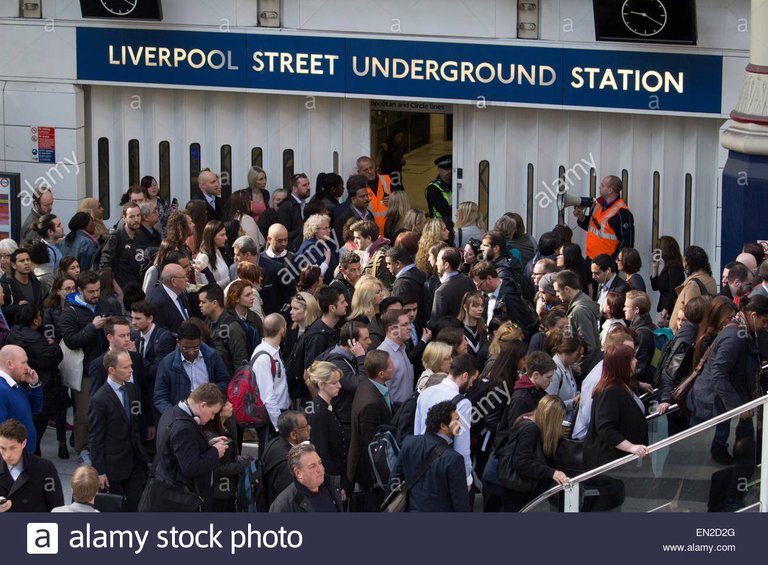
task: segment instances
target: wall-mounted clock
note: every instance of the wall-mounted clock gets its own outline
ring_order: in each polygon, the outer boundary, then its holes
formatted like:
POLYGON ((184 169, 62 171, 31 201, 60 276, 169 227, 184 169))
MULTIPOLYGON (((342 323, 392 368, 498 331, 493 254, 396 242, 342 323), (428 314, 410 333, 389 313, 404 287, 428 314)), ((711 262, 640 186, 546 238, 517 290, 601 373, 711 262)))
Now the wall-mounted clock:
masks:
POLYGON ((85 18, 137 19, 144 20, 162 20, 162 15, 161 0, 80 0, 82 15, 85 18))
POLYGON ((601 41, 623 41, 696 44, 696 26, 695 0, 593 0, 596 31, 596 40, 601 41))

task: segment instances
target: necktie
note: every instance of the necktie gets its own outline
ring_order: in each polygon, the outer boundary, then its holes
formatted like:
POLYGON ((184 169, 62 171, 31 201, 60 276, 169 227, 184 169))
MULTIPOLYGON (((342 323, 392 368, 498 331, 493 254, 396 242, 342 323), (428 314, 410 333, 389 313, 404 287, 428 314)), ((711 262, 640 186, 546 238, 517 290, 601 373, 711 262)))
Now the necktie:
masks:
POLYGON ((126 385, 121 385, 119 389, 121 393, 123 406, 127 417, 130 421, 130 408, 128 400, 126 385))
POLYGON ((140 339, 139 346, 139 352, 142 357, 144 357, 145 345, 145 340, 144 336, 140 336, 139 341, 140 339))
POLYGON ((177 300, 181 308, 182 313, 184 320, 188 320, 189 318, 185 304, 182 298, 182 295, 178 295, 177 300))
POLYGON ((413 343, 414 346, 418 344, 418 339, 416 329, 414 324, 410 324, 410 331, 411 339, 413 343))
POLYGON ((305 203, 302 201, 301 203, 300 201, 300 206, 302 219, 305 219, 304 216, 305 203))

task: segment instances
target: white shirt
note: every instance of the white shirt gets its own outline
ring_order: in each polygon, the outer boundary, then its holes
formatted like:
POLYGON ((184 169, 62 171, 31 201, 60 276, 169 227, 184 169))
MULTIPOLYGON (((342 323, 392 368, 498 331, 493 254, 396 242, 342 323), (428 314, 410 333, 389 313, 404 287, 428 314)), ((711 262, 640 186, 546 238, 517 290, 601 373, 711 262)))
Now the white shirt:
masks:
POLYGON ((487 314, 486 325, 489 326, 494 316, 494 312, 499 295, 500 288, 500 284, 493 292, 488 294, 487 314))
POLYGON ((586 437, 591 418, 591 412, 592 396, 595 386, 599 381, 602 374, 603 362, 601 359, 594 367, 583 381, 581 387, 581 397, 577 414, 572 433, 572 438, 581 440, 586 437))
POLYGON ((253 356, 262 351, 266 351, 275 362, 275 377, 272 377, 271 362, 264 354, 254 361, 252 366, 256 379, 260 397, 267 410, 273 427, 277 431, 277 421, 280 413, 288 408, 290 403, 284 365, 280 357, 279 350, 263 340, 254 350, 253 356))
POLYGON ((8 386, 12 388, 16 386, 18 384, 11 376, 4 372, 5 371, 0 370, 0 378, 4 379, 8 384, 8 386))
POLYGON ((611 285, 617 276, 615 273, 605 284, 601 286, 597 302, 599 304, 601 311, 604 306, 605 302, 607 298, 607 295, 610 290, 611 285))
MULTIPOLYGON (((447 377, 440 383, 422 391, 418 397, 414 423, 414 435, 423 435, 426 431, 426 419, 427 413, 431 407, 442 401, 451 400, 459 394, 459 387, 452 379, 447 377)), ((455 437, 453 447, 464 459, 467 485, 471 485, 473 481, 472 472, 473 468, 470 456, 470 430, 472 419, 472 406, 470 400, 465 398, 458 403, 457 410, 459 414, 462 427, 462 432, 455 437)))

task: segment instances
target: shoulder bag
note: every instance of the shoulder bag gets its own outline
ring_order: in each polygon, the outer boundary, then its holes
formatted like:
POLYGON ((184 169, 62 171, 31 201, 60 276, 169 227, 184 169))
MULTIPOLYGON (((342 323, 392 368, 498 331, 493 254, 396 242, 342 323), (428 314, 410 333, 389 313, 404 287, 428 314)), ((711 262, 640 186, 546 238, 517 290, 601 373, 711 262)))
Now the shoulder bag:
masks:
POLYGON ((701 372, 712 349, 712 345, 711 344, 702 358, 692 372, 679 383, 671 392, 671 401, 678 405, 679 409, 684 412, 687 412, 687 398, 694 385, 695 381, 701 372))
POLYGON ((407 511, 407 497, 409 492, 412 488, 421 478, 435 460, 441 456, 444 451, 448 448, 448 444, 444 444, 433 447, 428 456, 412 479, 407 484, 403 481, 399 482, 390 492, 382 504, 380 510, 383 512, 403 512, 407 511))

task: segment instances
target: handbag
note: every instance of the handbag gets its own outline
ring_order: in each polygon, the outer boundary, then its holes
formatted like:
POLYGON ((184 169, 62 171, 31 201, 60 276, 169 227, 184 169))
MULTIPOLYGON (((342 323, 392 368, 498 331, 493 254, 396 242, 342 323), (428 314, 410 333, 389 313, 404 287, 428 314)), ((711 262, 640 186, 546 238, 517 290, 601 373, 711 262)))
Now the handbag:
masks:
POLYGON ((200 512, 203 502, 203 498, 186 487, 169 482, 154 477, 149 479, 141 498, 138 508, 138 512, 200 512))
POLYGON ((407 511, 407 497, 409 492, 412 488, 421 478, 434 461, 448 448, 448 444, 444 444, 433 447, 428 456, 414 476, 408 483, 401 481, 392 489, 383 502, 380 509, 383 512, 403 512, 407 511))
MULTIPOLYGON (((510 437, 509 441, 498 454, 498 476, 503 487, 516 492, 523 493, 529 493, 535 490, 538 484, 539 480, 531 480, 523 477, 515 470, 513 461, 517 446, 519 431, 514 437, 510 437)), ((523 426, 520 426, 517 431, 523 426)), ((536 425, 531 423, 530 425, 536 425)))
POLYGON ((126 500, 125 496, 121 494, 117 494, 109 493, 109 491, 99 492, 95 496, 94 507, 100 512, 122 512, 124 509, 125 500, 126 500))
POLYGON ((63 354, 63 358, 58 367, 62 378, 62 385, 76 391, 80 391, 82 380, 83 371, 84 353, 81 349, 71 350, 62 339, 59 344, 63 354))
POLYGON ((692 372, 679 383, 671 392, 671 400, 683 411, 687 411, 687 398, 694 385, 695 381, 701 372, 712 348, 711 344, 702 358, 692 372))

